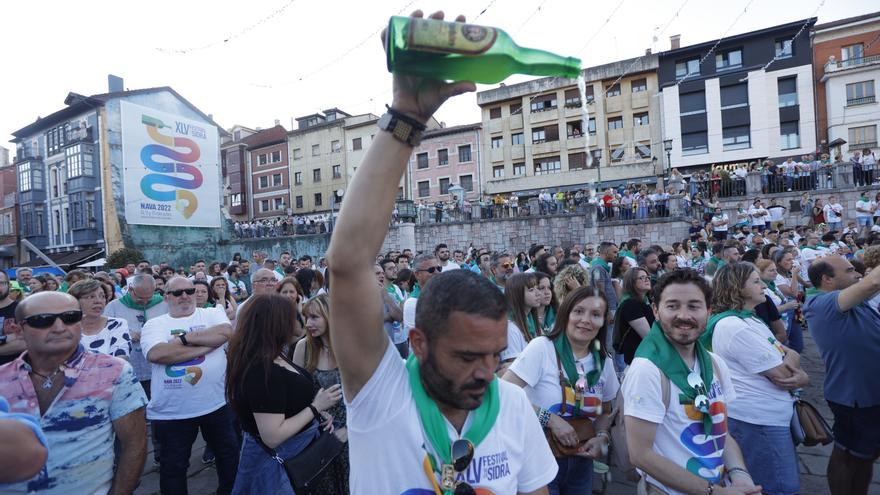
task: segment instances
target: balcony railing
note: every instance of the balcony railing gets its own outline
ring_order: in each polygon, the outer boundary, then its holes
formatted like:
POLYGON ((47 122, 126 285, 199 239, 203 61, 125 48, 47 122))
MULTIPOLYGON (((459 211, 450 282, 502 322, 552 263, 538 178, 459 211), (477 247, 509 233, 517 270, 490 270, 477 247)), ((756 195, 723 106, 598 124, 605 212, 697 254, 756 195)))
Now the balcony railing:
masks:
POLYGON ((848 99, 846 105, 847 107, 852 106, 862 105, 864 104, 875 103, 876 101, 875 95, 871 95, 865 97, 852 99, 848 99))
POLYGON ((65 137, 65 144, 80 141, 90 141, 92 138, 92 127, 85 127, 83 128, 79 128, 68 130, 65 137))
POLYGON ((849 143, 848 148, 849 151, 861 151, 865 149, 873 149, 878 147, 877 141, 873 141, 871 142, 849 143))
POLYGON ((824 67, 825 72, 831 72, 853 68, 875 63, 880 63, 880 55, 875 55, 873 56, 854 58, 843 61, 831 60, 826 63, 824 67))

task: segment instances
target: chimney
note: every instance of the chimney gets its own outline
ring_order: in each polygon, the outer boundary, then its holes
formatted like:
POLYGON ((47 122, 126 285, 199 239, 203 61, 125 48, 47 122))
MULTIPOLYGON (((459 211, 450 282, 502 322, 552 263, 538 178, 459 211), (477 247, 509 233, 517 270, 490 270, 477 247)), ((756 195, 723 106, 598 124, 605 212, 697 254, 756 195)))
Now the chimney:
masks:
POLYGON ((670 49, 672 50, 679 49, 680 47, 680 41, 681 37, 680 33, 675 35, 671 35, 670 38, 670 49))
POLYGON ((108 92, 111 93, 120 92, 124 91, 124 82, 123 78, 110 74, 108 74, 108 92))
POLYGON ((652 53, 652 52, 651 48, 647 48, 645 52, 646 57, 647 55, 651 55, 652 53))
POLYGON ((275 119, 274 122, 275 122, 275 126, 280 126, 280 121, 279 119, 275 119))

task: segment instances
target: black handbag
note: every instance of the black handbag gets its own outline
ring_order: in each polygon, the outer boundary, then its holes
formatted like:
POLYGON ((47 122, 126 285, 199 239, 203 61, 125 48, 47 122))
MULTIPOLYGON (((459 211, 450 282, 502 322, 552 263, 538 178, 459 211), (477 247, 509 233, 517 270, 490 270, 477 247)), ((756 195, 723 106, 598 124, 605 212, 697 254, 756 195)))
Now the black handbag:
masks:
POLYGON ((284 468, 296 494, 306 494, 311 493, 315 486, 331 463, 338 457, 343 450, 345 444, 341 441, 331 432, 324 431, 297 455, 290 459, 285 460, 280 457, 275 450, 268 447, 258 437, 253 437, 264 450, 284 468))

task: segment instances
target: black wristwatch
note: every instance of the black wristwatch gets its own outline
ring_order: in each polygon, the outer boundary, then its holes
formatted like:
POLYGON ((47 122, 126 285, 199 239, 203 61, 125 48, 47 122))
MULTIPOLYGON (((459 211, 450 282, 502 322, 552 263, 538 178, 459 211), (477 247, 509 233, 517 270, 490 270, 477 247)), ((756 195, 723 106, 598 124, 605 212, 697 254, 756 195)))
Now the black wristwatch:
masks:
POLYGON ((184 346, 189 346, 189 344, 185 336, 185 333, 182 333, 177 335, 181 342, 184 346))
POLYGON ((404 143, 414 147, 420 144, 423 132, 426 128, 425 125, 401 113, 386 105, 387 111, 379 120, 377 124, 380 129, 390 132, 395 138, 404 143))

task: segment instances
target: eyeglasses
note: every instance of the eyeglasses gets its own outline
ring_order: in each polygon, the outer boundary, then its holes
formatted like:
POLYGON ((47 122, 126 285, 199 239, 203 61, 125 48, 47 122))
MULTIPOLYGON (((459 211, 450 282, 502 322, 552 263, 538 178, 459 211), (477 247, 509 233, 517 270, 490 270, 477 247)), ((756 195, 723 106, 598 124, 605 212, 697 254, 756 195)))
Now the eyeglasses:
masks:
POLYGON ((501 267, 506 269, 510 269, 514 267, 514 263, 510 262, 506 262, 508 263, 501 263, 500 265, 501 267))
POLYGON ((648 276, 642 275, 635 278, 639 281, 642 281, 649 280, 649 278, 648 276))
POLYGON ((195 288, 190 288, 186 289, 180 289, 172 291, 168 291, 167 294, 169 294, 175 297, 179 297, 183 294, 192 295, 195 293, 195 288))
POLYGON ((687 378, 688 384, 698 393, 694 399, 694 407, 702 413, 709 414, 709 408, 710 404, 708 399, 705 385, 700 375, 696 372, 691 372, 687 378))
POLYGON ((442 268, 438 266, 434 266, 424 269, 420 269, 416 271, 422 272, 426 272, 431 273, 439 272, 443 269, 442 268))
POLYGON ((63 323, 68 325, 76 323, 81 321, 83 316, 82 311, 75 310, 58 313, 45 313, 33 315, 24 318, 23 323, 31 327, 39 329, 44 329, 52 326, 55 322, 56 318, 60 318, 63 323))
POLYGON ((253 281, 253 283, 274 283, 278 281, 273 277, 274 278, 264 278, 258 279, 253 281))

